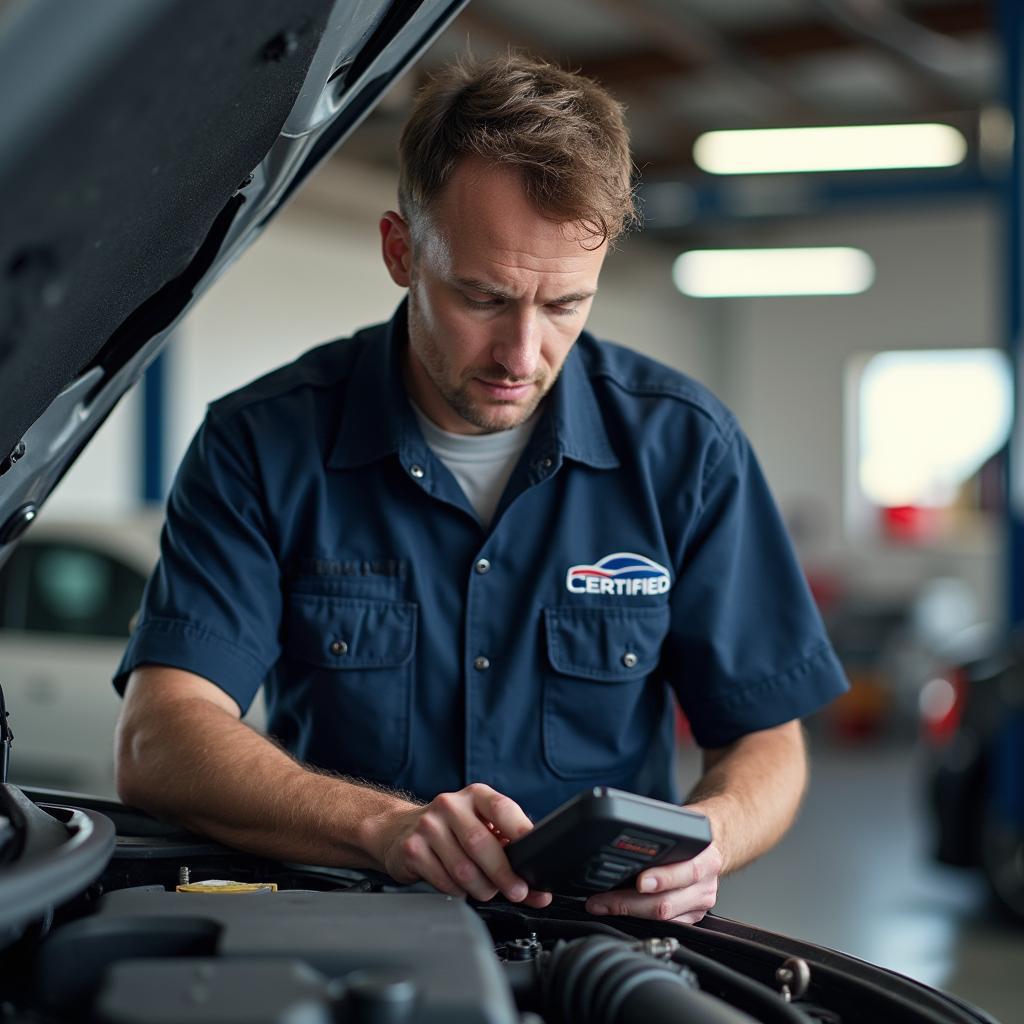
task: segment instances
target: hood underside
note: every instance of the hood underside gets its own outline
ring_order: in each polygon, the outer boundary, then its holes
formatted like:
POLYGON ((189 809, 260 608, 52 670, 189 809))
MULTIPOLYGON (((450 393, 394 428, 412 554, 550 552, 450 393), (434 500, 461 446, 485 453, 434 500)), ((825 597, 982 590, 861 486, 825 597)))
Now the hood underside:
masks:
POLYGON ((121 394, 138 378, 170 330, 226 264, 241 252, 312 169, 355 127, 384 91, 460 9, 466 0, 220 0, 214 4, 185 0, 96 0, 87 4, 37 0, 8 9, 0 37, 0 191, 4 227, 0 241, 0 559, 121 394))

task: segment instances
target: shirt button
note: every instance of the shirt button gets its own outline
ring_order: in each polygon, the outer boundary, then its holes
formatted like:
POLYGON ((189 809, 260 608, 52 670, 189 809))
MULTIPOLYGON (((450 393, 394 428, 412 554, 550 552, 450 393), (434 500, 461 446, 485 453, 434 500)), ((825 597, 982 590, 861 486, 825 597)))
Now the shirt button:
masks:
POLYGON ((330 648, 331 653, 335 655, 343 655, 347 653, 348 649, 348 644, 344 641, 335 641, 331 643, 330 648))
POLYGON ((490 571, 491 564, 487 558, 481 558, 476 562, 474 566, 476 573, 483 575, 490 571))
POLYGON ((485 671, 491 666, 488 658, 484 656, 478 656, 474 661, 474 668, 478 671, 485 671))
POLYGON ((625 652, 622 657, 622 664, 627 668, 634 668, 638 662, 638 658, 637 654, 631 651, 625 652))
POLYGON ((425 475, 425 470, 418 464, 412 464, 409 468, 409 472, 415 479, 422 479, 425 475))
POLYGON ((545 458, 541 460, 541 467, 545 469, 550 469, 553 464, 552 458, 545 458))

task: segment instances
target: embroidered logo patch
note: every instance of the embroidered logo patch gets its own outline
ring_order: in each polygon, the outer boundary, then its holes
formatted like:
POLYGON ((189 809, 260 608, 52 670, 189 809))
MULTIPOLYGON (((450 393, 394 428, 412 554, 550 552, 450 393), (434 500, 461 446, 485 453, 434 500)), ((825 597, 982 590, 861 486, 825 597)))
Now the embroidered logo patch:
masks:
POLYGON ((571 593, 584 594, 625 595, 630 596, 663 594, 671 588, 671 576, 667 568, 644 556, 628 552, 618 552, 604 557, 592 565, 578 565, 570 567, 566 576, 566 587, 571 593))

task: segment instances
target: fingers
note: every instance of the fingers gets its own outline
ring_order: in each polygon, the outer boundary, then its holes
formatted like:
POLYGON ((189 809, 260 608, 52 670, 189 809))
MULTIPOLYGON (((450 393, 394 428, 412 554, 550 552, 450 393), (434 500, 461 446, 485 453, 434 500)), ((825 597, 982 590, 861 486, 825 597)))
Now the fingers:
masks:
POLYGON ((664 865, 644 871, 637 879, 637 892, 661 892, 699 885, 703 879, 720 876, 723 864, 722 854, 713 843, 695 857, 687 861, 664 865))
POLYGON ((587 911, 597 915, 630 916, 668 922, 693 924, 702 919, 716 904, 722 861, 721 853, 712 845, 690 861, 660 866, 644 872, 637 878, 636 890, 616 890, 591 896, 586 903, 587 911))
POLYGON ((712 887, 694 893, 691 888, 671 891, 656 895, 642 895, 630 890, 616 890, 592 896, 587 900, 586 909, 592 914, 636 917, 665 922, 684 923, 695 923, 703 918, 714 905, 717 897, 717 883, 712 887))
POLYGON ((530 819, 514 800, 481 783, 473 783, 463 791, 472 798, 476 814, 502 837, 510 841, 520 838, 532 830, 533 824, 530 819))
MULTIPOLYGON (((484 901, 494 898, 497 888, 480 868, 472 850, 466 848, 460 841, 442 803, 439 809, 442 813, 425 813, 417 827, 417 835, 424 839, 432 853, 440 862, 453 884, 476 899, 484 901)), ((476 827, 476 841, 480 841, 481 833, 500 853, 500 846, 478 821, 476 827)))
POLYGON ((536 890, 531 890, 523 902, 526 905, 536 909, 542 909, 550 905, 553 900, 553 893, 536 890))
POLYGON ((516 815, 521 815, 529 826, 529 820, 512 800, 483 785, 473 785, 458 794, 444 794, 435 801, 441 806, 454 836, 467 857, 474 863, 495 888, 511 901, 522 902, 529 893, 528 885, 514 873, 504 852, 500 837, 515 835, 518 827, 516 815), (494 824, 494 830, 488 828, 486 822, 494 824))
MULTIPOLYGON (((475 784, 455 793, 442 793, 407 819, 407 830, 398 848, 398 863, 392 873, 397 880, 407 876, 427 879, 443 892, 460 891, 482 901, 491 900, 499 890, 511 902, 522 902, 531 895, 527 884, 514 873, 504 852, 504 844, 533 826, 517 804, 485 785, 475 784), (439 885, 438 871, 444 872, 439 885)), ((551 899, 541 896, 537 905, 545 906, 551 899)))
POLYGON ((443 864, 422 838, 413 834, 403 840, 401 852, 409 867, 411 876, 425 880, 441 892, 459 898, 465 898, 466 892, 455 883, 443 864))

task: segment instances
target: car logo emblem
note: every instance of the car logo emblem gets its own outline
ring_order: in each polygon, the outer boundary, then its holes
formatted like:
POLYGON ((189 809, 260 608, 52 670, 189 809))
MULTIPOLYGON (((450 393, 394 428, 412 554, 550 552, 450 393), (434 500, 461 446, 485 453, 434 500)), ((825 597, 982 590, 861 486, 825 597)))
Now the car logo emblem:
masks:
POLYGON ((671 588, 671 576, 667 568, 642 555, 629 552, 618 552, 605 556, 596 563, 572 566, 566 573, 566 588, 571 593, 635 596, 640 595, 655 595, 665 593, 671 588))

